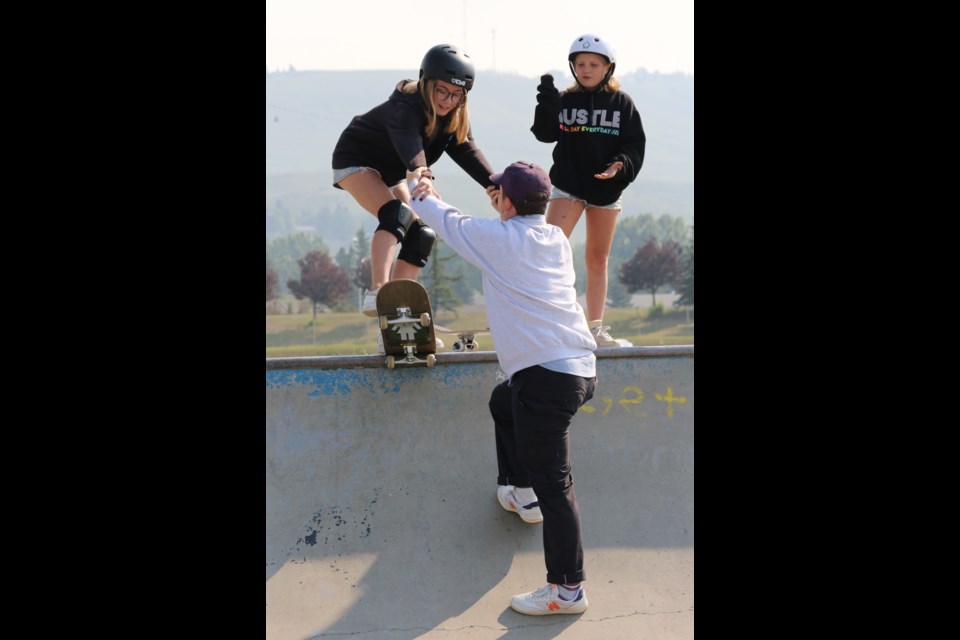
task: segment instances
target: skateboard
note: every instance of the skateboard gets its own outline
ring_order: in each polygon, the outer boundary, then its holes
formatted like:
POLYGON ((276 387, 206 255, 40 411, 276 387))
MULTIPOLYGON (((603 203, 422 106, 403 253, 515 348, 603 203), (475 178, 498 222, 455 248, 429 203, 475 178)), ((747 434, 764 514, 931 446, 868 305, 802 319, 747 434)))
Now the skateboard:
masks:
POLYGON ((476 336, 483 335, 489 335, 489 327, 478 329, 448 329, 438 325, 434 328, 442 333, 457 335, 458 339, 453 343, 451 348, 455 352, 460 352, 466 350, 472 351, 479 349, 479 344, 476 339, 476 336))
POLYGON ((382 334, 387 368, 392 369, 397 364, 424 364, 428 367, 433 367, 435 363, 436 342, 432 320, 432 311, 426 290, 418 281, 406 279, 399 279, 385 283, 379 290, 376 302, 379 325, 382 334))

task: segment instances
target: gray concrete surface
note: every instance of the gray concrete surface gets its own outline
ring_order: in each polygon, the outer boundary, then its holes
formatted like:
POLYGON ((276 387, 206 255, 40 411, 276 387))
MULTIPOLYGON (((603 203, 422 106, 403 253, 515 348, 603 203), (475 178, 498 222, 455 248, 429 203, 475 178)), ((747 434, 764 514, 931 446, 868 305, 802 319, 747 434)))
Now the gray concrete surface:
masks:
POLYGON ((641 347, 599 350, 597 395, 577 416, 571 430, 573 474, 582 517, 589 608, 583 615, 531 617, 510 610, 510 596, 545 585, 541 525, 528 525, 500 508, 495 497, 497 471, 492 423, 486 404, 498 370, 494 353, 439 354, 437 366, 386 370, 381 356, 268 359, 266 371, 266 637, 270 640, 346 637, 365 640, 541 639, 558 638, 673 640, 693 638, 694 452, 694 347, 641 347))

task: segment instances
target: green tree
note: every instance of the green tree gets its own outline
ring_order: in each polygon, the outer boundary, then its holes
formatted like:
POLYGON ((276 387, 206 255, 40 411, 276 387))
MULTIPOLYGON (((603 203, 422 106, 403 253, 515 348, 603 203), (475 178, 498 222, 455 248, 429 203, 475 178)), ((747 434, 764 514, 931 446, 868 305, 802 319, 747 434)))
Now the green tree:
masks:
POLYGON ((457 254, 451 263, 455 265, 454 271, 463 277, 454 283, 454 290, 464 303, 469 303, 473 301, 475 295, 482 292, 483 287, 482 280, 482 273, 479 268, 471 264, 457 254))
POLYGON ((453 313, 454 317, 458 317, 457 307, 464 303, 454 290, 452 284, 462 279, 462 274, 448 270, 448 263, 455 257, 455 253, 442 241, 438 239, 431 254, 427 267, 421 272, 421 280, 429 295, 434 314, 439 314, 440 309, 447 309, 453 313))
POLYGON ((317 251, 311 251, 302 259, 298 261, 300 268, 300 280, 291 279, 287 282, 287 286, 297 299, 307 298, 311 300, 313 308, 313 318, 315 326, 318 305, 323 304, 331 307, 344 298, 350 290, 350 285, 346 274, 330 258, 329 253, 317 251))
POLYGON ((370 253, 370 240, 366 235, 362 225, 346 247, 342 247, 338 251, 335 259, 337 263, 345 272, 349 272, 355 269, 370 253))
POLYGON ((365 256, 352 270, 352 278, 351 283, 356 287, 362 291, 370 288, 372 284, 372 274, 371 259, 365 256))
POLYGON ((266 206, 266 234, 270 236, 287 235, 293 232, 293 228, 294 224, 291 220, 291 213, 287 208, 282 199, 277 199, 272 206, 268 202, 266 206))
POLYGON ((365 233, 363 226, 361 226, 351 241, 348 253, 348 262, 342 266, 346 272, 352 274, 352 284, 362 291, 368 289, 372 286, 372 272, 370 258, 370 250, 371 240, 365 233))
POLYGON ((275 297, 275 292, 278 281, 277 273, 271 268, 269 258, 269 256, 266 261, 266 301, 268 302, 275 297))
POLYGON ((370 256, 371 240, 366 234, 363 226, 360 226, 351 243, 351 250, 354 256, 352 266, 355 266, 370 256))
POLYGON ((649 241, 639 248, 631 259, 621 264, 618 277, 619 281, 626 286, 627 290, 631 294, 641 290, 651 291, 653 299, 653 305, 656 306, 655 293, 660 287, 677 282, 681 271, 681 246, 675 241, 667 241, 660 245, 654 236, 649 241))
POLYGON ((337 252, 334 258, 335 263, 343 270, 347 272, 351 269, 352 257, 351 252, 342 246, 337 252))
POLYGON ((685 305, 694 306, 694 244, 693 229, 691 226, 691 235, 689 249, 685 256, 680 286, 678 288, 680 295, 676 301, 675 306, 685 305))

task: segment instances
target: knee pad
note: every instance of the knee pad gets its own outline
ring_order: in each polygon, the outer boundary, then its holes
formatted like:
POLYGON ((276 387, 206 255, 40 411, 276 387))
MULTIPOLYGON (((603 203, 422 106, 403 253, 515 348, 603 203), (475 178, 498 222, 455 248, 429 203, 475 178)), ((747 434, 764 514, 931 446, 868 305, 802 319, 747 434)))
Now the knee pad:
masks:
POLYGON ((415 218, 412 209, 401 201, 396 199, 390 201, 381 207, 378 212, 379 225, 375 231, 384 230, 388 231, 394 235, 399 242, 403 242, 405 236, 415 218))
POLYGON ((426 266, 428 257, 431 252, 436 240, 436 233, 420 219, 416 219, 408 230, 397 258, 422 268, 426 266))

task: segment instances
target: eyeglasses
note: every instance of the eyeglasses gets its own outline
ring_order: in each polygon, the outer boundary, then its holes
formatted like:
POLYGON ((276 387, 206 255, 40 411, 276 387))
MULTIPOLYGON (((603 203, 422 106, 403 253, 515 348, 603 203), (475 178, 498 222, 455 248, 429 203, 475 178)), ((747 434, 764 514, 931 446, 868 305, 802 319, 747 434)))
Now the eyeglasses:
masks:
POLYGON ((439 100, 439 101, 443 101, 449 98, 455 103, 459 101, 465 94, 461 91, 451 92, 440 86, 435 86, 435 93, 439 100))

